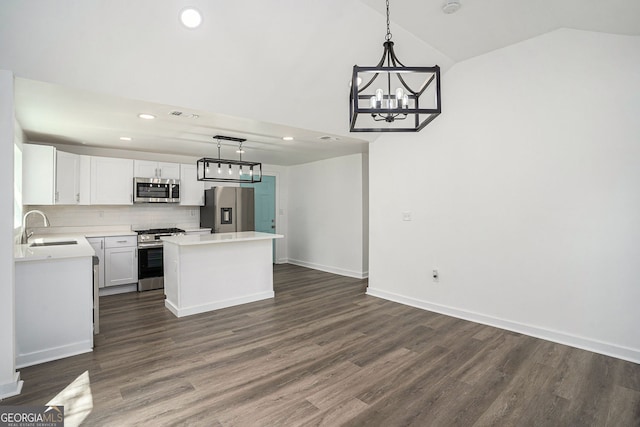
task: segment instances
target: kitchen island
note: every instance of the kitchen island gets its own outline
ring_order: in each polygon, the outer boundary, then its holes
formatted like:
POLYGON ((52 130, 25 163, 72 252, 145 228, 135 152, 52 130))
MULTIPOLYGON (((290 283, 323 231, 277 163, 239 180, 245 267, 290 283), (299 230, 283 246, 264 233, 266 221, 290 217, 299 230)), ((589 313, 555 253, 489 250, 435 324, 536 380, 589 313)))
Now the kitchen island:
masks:
POLYGON ((164 237, 164 273, 165 305, 177 318, 274 297, 272 262, 272 241, 285 236, 251 231, 245 232, 188 235, 164 237))

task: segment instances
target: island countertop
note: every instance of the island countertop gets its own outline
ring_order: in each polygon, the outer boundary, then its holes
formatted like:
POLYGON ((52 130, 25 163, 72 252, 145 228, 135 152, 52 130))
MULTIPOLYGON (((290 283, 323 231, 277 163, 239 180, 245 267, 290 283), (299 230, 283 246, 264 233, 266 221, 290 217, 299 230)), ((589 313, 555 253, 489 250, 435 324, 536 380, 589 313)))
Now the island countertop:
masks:
POLYGON ((172 236, 163 237, 162 240, 166 243, 174 244, 180 246, 204 245, 229 243, 245 241, 253 241, 274 239, 283 238, 283 235, 259 232, 251 231, 246 231, 244 232, 218 233, 210 234, 199 234, 172 236))

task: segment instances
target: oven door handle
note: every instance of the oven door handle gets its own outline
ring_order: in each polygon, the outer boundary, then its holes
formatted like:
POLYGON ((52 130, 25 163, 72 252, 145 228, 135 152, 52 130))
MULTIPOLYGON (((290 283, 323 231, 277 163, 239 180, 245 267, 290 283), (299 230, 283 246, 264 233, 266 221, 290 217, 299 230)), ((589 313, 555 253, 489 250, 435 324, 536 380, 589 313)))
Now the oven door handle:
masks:
POLYGON ((160 242, 161 243, 138 243, 137 248, 138 246, 138 249, 158 248, 162 248, 163 246, 164 245, 160 242))

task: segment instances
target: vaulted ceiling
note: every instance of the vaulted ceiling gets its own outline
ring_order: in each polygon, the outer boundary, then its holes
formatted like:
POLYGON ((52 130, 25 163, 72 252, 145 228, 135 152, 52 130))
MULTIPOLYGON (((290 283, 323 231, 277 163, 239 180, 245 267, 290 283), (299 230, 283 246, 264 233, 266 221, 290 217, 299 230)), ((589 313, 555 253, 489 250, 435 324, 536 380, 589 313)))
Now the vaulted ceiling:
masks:
MULTIPOLYGON (((377 134, 350 134, 348 130, 348 88, 352 65, 374 65, 381 54, 385 31, 385 3, 381 0, 250 0, 221 1, 201 0, 90 0, 6 0, 0 3, 0 68, 12 70, 17 77, 16 90, 17 117, 30 140, 201 157, 214 154, 213 134, 247 137, 247 159, 286 165, 365 151, 377 134), (186 29, 178 20, 179 11, 190 5, 203 14, 203 23, 198 29, 186 29), (136 117, 139 112, 152 112, 158 119, 146 122, 136 117), (282 141, 282 136, 293 136, 295 141, 282 141), (130 136, 132 141, 120 141, 119 136, 130 136)), ((563 27, 619 34, 640 35, 640 3, 636 0, 461 0, 462 8, 452 15, 441 12, 443 0, 391 0, 391 26, 397 54, 406 65, 440 65, 444 71, 442 99, 446 100, 446 71, 457 62, 563 27)))

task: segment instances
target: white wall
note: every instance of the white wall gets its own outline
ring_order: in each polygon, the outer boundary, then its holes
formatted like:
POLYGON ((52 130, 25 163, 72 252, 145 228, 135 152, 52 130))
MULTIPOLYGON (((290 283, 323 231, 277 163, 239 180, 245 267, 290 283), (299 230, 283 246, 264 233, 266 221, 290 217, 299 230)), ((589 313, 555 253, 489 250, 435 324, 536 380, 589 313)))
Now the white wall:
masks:
POLYGON ((640 111, 640 38, 562 29, 455 65, 443 78, 443 114, 419 134, 386 134, 370 146, 370 270, 369 293, 401 302, 640 362, 640 309, 640 111), (440 281, 434 284, 429 275, 434 267, 440 270, 440 281), (402 211, 412 211, 413 221, 402 221, 402 211))
POLYGON ((363 200, 363 188, 367 183, 363 168, 364 155, 358 154, 289 167, 289 208, 288 253, 290 263, 358 278, 364 277, 368 274, 367 267, 367 254, 364 246, 366 227, 363 211, 367 199, 363 200))
MULTIPOLYGON (((14 235, 14 203, 6 199, 4 203, 0 203, 0 399, 19 393, 22 386, 19 376, 15 369, 14 355, 15 351, 15 339, 14 326, 15 322, 14 309, 14 266, 13 257, 14 235)), ((14 184, 14 109, 13 74, 8 71, 0 70, 0 181, 5 183, 5 188, 13 188, 14 184)), ((13 191, 8 191, 4 195, 13 198, 13 191)))

